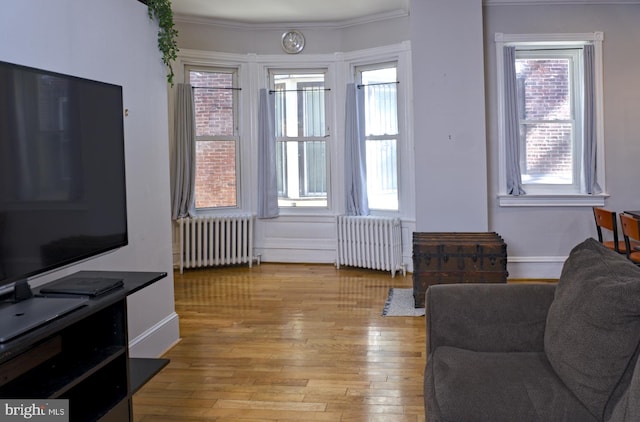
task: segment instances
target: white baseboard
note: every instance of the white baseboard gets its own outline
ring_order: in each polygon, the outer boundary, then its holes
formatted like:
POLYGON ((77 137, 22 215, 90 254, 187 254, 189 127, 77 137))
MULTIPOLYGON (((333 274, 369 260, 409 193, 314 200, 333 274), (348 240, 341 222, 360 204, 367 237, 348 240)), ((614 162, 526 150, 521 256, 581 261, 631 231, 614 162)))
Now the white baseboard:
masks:
POLYGON ((129 353, 131 357, 144 357, 157 358, 163 354, 180 341, 179 332, 179 317, 174 311, 172 314, 157 323, 135 338, 129 340, 129 353))
POLYGON ((319 249, 315 250, 303 249, 275 249, 257 249, 257 253, 261 254, 261 262, 295 263, 332 264, 336 262, 336 254, 334 250, 319 249))
MULTIPOLYGON (((528 278, 533 279, 539 278, 540 279, 559 278, 563 264, 567 257, 563 256, 508 256, 507 269, 509 273, 509 278, 524 279, 528 278)), ((320 249, 305 249, 301 247, 296 249, 285 249, 271 248, 257 249, 256 252, 260 254, 262 262, 297 263, 320 263, 335 264, 336 254, 334 250, 320 249)), ((409 273, 414 271, 411 251, 406 249, 406 244, 403 259, 409 273)))
POLYGON ((567 257, 551 256, 546 257, 508 257, 507 266, 507 270, 511 279, 556 279, 560 277, 563 264, 567 257))

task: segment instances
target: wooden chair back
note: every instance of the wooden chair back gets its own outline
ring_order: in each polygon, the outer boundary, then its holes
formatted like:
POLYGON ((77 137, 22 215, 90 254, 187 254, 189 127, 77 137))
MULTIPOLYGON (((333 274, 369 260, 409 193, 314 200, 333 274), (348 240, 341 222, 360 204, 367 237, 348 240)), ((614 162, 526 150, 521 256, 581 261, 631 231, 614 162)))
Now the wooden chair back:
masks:
POLYGON ((616 213, 606 209, 597 207, 593 207, 593 210, 598 238, 599 242, 619 253, 625 253, 625 251, 620 248, 622 242, 619 241, 616 213), (604 241, 603 229, 605 229, 613 235, 613 241, 604 241))
POLYGON ((640 251, 634 251, 631 240, 640 241, 640 220, 630 215, 621 212, 620 217, 626 252, 627 257, 636 263, 640 263, 640 251))

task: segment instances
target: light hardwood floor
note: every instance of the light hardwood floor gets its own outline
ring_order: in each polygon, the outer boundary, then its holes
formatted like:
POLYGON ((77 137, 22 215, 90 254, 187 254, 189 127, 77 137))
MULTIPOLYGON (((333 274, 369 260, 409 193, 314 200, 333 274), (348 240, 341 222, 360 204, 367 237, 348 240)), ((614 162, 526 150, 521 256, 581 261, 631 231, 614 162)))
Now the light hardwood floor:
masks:
POLYGON ((337 270, 333 265, 281 264, 262 263, 258 266, 192 270, 174 274, 176 310, 180 317, 181 341, 164 355, 172 362, 133 397, 135 422, 275 421, 424 421, 422 380, 425 362, 425 317, 382 317, 381 312, 390 287, 412 287, 411 275, 391 277, 390 273, 349 268, 337 270))

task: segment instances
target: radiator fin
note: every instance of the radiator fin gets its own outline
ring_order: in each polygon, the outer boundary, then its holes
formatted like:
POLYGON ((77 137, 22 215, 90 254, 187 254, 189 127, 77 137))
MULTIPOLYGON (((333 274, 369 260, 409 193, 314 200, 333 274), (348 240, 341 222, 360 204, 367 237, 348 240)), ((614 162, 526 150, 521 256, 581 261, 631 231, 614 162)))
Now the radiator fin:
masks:
POLYGON ((180 271, 182 274, 184 268, 192 268, 249 263, 250 268, 256 258, 253 254, 253 216, 249 214, 232 215, 208 217, 194 217, 182 218, 178 220, 180 241, 180 271))
POLYGON ((402 271, 406 276, 406 267, 403 263, 402 254, 401 223, 399 218, 363 216, 337 216, 337 256, 336 265, 338 269, 342 265, 389 271, 393 277, 397 271, 402 271))

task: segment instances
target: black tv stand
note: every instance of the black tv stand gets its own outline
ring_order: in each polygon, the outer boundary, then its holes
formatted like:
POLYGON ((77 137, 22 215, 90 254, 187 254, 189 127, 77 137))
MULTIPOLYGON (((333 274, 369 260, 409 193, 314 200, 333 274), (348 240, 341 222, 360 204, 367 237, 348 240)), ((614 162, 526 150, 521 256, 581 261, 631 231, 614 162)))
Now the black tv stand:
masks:
MULTIPOLYGON (((170 361, 164 359, 130 358, 128 348, 127 315, 126 300, 127 296, 165 277, 167 273, 155 272, 106 272, 83 271, 67 277, 118 277, 124 281, 124 286, 116 291, 90 299, 88 305, 0 345, 0 399, 68 399, 70 421, 109 421, 120 422, 133 420, 131 399, 134 393, 170 361)), ((39 289, 34 289, 34 294, 39 295, 39 289)))

